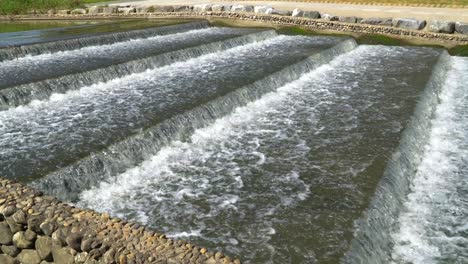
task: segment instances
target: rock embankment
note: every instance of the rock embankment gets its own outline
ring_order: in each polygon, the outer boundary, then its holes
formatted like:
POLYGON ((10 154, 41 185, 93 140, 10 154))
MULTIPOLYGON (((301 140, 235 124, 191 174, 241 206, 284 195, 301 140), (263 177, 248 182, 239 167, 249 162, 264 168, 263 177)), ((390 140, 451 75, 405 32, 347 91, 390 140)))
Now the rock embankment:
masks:
MULTIPOLYGON (((304 18, 327 21, 337 21, 345 23, 375 25, 436 33, 468 35, 468 23, 452 21, 437 21, 439 20, 428 21, 411 18, 363 18, 356 16, 337 16, 316 11, 305 11, 297 8, 292 11, 276 9, 270 6, 258 6, 238 4, 230 5, 199 4, 197 5, 188 5, 166 6, 157 5, 153 6, 121 6, 117 5, 106 7, 93 6, 88 9, 89 14, 108 14, 119 13, 128 15, 133 14, 138 14, 180 12, 192 12, 197 13, 210 12, 241 13, 249 13, 261 15, 274 15, 290 17, 304 18)), ((61 10, 55 13, 61 15, 70 14, 86 14, 86 10, 80 9, 74 10, 61 10)))
POLYGON ((89 210, 82 210, 61 202, 53 197, 43 195, 39 192, 23 185, 12 181, 0 178, 0 264, 45 264, 49 263, 64 264, 78 264, 115 263, 119 264, 144 263, 238 263, 241 261, 232 259, 219 252, 213 253, 182 240, 176 241, 168 238, 164 235, 156 233, 136 223, 128 222, 89 210))

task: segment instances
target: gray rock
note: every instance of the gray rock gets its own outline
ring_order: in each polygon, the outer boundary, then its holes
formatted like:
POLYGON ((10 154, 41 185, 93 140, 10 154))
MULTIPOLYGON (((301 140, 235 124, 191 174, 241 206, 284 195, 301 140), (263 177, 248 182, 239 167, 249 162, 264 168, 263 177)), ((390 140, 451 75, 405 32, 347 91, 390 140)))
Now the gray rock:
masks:
POLYGON ((0 263, 3 264, 15 264, 15 262, 14 258, 8 255, 0 254, 0 263))
POLYGON ((270 11, 272 12, 267 14, 272 14, 284 16, 289 16, 293 13, 291 11, 283 10, 273 9, 270 11))
POLYGON ((212 5, 210 4, 196 4, 198 5, 194 5, 193 10, 195 12, 205 12, 212 11, 212 5))
POLYGON ((59 15, 65 15, 70 14, 70 10, 58 10, 57 13, 59 15))
POLYGON ((113 263, 115 259, 116 250, 111 248, 110 250, 109 250, 105 253, 104 253, 103 257, 104 263, 113 263))
POLYGON ((319 12, 317 11, 303 11, 303 15, 302 17, 304 17, 314 19, 319 19, 321 17, 319 12))
POLYGON ((53 232, 51 236, 54 244, 57 245, 61 246, 65 246, 66 244, 66 239, 69 233, 69 230, 64 228, 60 228, 53 232))
POLYGON ((72 233, 67 236, 66 241, 67 245, 77 251, 81 251, 81 245, 83 237, 83 234, 81 233, 72 233))
POLYGON ((41 260, 41 259, 38 254, 35 250, 27 249, 26 250, 22 250, 17 257, 18 260, 23 264, 40 264, 41 260))
POLYGON ((188 12, 192 11, 192 8, 190 6, 184 5, 177 5, 173 7, 174 12, 188 12))
POLYGON ((136 12, 136 13, 140 14, 144 14, 148 13, 149 7, 145 6, 139 6, 135 8, 136 12))
POLYGON ((56 225, 54 223, 46 221, 40 224, 40 228, 43 234, 45 234, 47 236, 51 236, 51 235, 56 229, 56 225))
POLYGON ((174 12, 174 7, 172 6, 160 6, 156 5, 155 7, 154 5, 155 12, 174 12))
POLYGON ((5 207, 2 211, 2 215, 5 217, 8 217, 14 214, 18 209, 14 206, 9 206, 5 207))
POLYGON ((273 8, 269 6, 254 6, 254 11, 255 13, 264 14, 271 14, 273 12, 273 8))
POLYGON ((21 224, 16 223, 11 217, 7 218, 6 217, 6 222, 7 222, 12 233, 17 233, 15 232, 23 231, 23 225, 21 224))
POLYGON ((94 242, 93 238, 86 238, 88 239, 83 239, 81 243, 81 247, 80 245, 81 250, 85 252, 89 252, 92 248, 92 243, 94 242))
POLYGON ((468 23, 456 22, 455 24, 455 28, 456 32, 462 34, 467 34, 468 36, 468 23))
POLYGON ((1 246, 1 251, 5 254, 6 254, 12 257, 16 257, 19 253, 20 251, 17 247, 13 245, 10 246, 4 245, 1 246))
POLYGON ((117 7, 110 6, 108 7, 103 7, 102 9, 102 13, 104 14, 108 14, 117 13, 118 11, 117 7))
POLYGON ((81 253, 77 253, 74 257, 74 260, 76 264, 81 264, 85 263, 88 259, 88 253, 86 252, 79 252, 81 253))
POLYGON ((252 12, 254 11, 254 7, 250 5, 246 5, 234 4, 236 5, 232 5, 231 10, 233 12, 252 12))
POLYGON ((78 8, 73 10, 72 9, 71 14, 80 14, 84 15, 82 14, 87 14, 87 13, 86 9, 78 8))
POLYGON ((90 8, 89 6, 88 13, 91 14, 95 14, 102 13, 103 11, 103 7, 101 6, 91 6, 90 8))
POLYGON ((338 21, 339 19, 339 17, 338 16, 334 16, 329 14, 321 14, 321 18, 324 20, 329 21, 338 21))
POLYGON ((26 239, 30 241, 34 241, 36 239, 37 235, 35 232, 28 228, 25 232, 24 235, 26 239))
POLYGON ((119 7, 118 9, 118 13, 128 14, 135 13, 136 13, 136 9, 133 7, 119 7))
POLYGON ((74 262, 74 257, 70 251, 70 249, 57 247, 53 247, 52 249, 52 253, 53 257, 55 263, 66 264, 73 264, 74 262))
POLYGON ((0 244, 5 245, 10 245, 12 242, 13 233, 11 231, 9 226, 7 222, 3 221, 5 222, 0 222, 0 244))
POLYGON ((33 241, 29 240, 25 237, 25 232, 21 231, 16 233, 13 235, 13 244, 17 247, 21 249, 25 249, 32 248, 33 244, 33 241))
POLYGON ((339 16, 338 21, 348 23, 356 23, 358 18, 354 16, 339 16))
POLYGON ((409 18, 398 18, 392 20, 392 24, 394 27, 408 29, 415 30, 419 30, 423 29, 426 25, 426 21, 424 20, 420 20, 409 18))
POLYGON ((40 226, 43 220, 43 217, 39 216, 33 216, 29 217, 27 222, 28 228, 37 233, 42 233, 42 231, 40 228, 40 226))
POLYGON ((428 28, 430 32, 441 33, 446 33, 451 34, 455 32, 455 24, 454 22, 450 22, 444 21, 432 20, 428 28))
POLYGON ((25 212, 21 210, 16 211, 11 217, 12 220, 19 224, 26 224, 27 222, 27 218, 25 212))
POLYGON ((214 5, 213 4, 212 9, 213 12, 217 12, 230 11, 232 7, 229 5, 214 5))
POLYGON ((35 248, 39 256, 42 260, 52 261, 52 250, 53 242, 51 238, 46 236, 39 236, 36 240, 35 244, 35 248))
POLYGON ((364 24, 375 25, 388 26, 392 26, 392 18, 365 18, 361 20, 360 23, 364 24))

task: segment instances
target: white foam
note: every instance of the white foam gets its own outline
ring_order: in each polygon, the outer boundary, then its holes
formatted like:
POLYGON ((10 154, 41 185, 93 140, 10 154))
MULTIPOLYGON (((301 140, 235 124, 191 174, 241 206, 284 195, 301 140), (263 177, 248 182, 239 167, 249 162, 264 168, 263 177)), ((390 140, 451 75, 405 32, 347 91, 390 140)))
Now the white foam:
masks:
POLYGON ((432 124, 430 139, 421 163, 411 185, 411 192, 408 196, 403 212, 399 215, 399 231, 392 235, 396 243, 394 248, 393 257, 397 263, 407 262, 416 264, 445 263, 468 263, 468 238, 462 227, 468 219, 468 198, 466 194, 468 190, 468 90, 466 86, 468 82, 468 59, 455 57, 451 59, 453 65, 448 75, 440 97, 440 104, 437 108, 432 124))
POLYGON ((48 62, 56 60, 58 58, 65 60, 67 58, 76 57, 78 56, 84 59, 87 57, 101 56, 105 53, 107 57, 109 52, 115 52, 116 50, 137 49, 141 46, 145 46, 152 43, 157 44, 166 44, 178 39, 199 35, 207 35, 215 33, 222 33, 223 28, 206 28, 165 35, 158 35, 153 37, 133 39, 114 43, 95 46, 89 46, 74 50, 59 51, 52 53, 47 53, 36 55, 30 55, 0 62, 0 68, 5 67, 17 67, 23 64, 32 64, 39 65, 44 62, 48 62))

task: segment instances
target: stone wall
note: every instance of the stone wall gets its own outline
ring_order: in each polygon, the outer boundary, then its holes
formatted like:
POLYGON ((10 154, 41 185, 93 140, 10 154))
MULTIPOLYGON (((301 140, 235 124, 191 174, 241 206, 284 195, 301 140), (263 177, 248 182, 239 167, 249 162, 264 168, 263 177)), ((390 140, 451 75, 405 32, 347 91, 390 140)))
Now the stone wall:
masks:
POLYGON ((52 263, 61 264, 84 263, 88 264, 107 263, 127 264, 134 263, 241 263, 238 259, 232 259, 219 252, 214 253, 181 240, 176 241, 168 238, 164 235, 152 231, 143 226, 89 210, 79 209, 59 201, 53 197, 47 196, 24 185, 0 178, 0 264, 7 264, 19 263, 26 264, 41 264, 52 263))
MULTIPOLYGON (((88 9, 89 14, 103 14, 122 13, 127 15, 134 14, 138 14, 168 12, 183 12, 192 11, 197 13, 204 12, 249 13, 268 15, 276 15, 290 17, 302 17, 312 19, 318 19, 326 21, 337 21, 351 23, 374 25, 379 25, 388 27, 401 28, 413 30, 422 30, 435 33, 456 34, 461 34, 468 35, 468 23, 457 22, 453 21, 442 21, 434 20, 430 21, 420 20, 413 18, 381 18, 377 17, 364 19, 357 16, 337 16, 317 11, 304 11, 297 8, 292 11, 276 9, 270 6, 258 6, 238 4, 230 5, 208 4, 189 5, 165 6, 145 6, 133 5, 121 6, 116 4, 109 7, 105 7, 93 6, 88 9)), ((64 15, 69 14, 86 14, 87 10, 81 9, 73 10, 61 10, 56 13, 64 15)), ((52 9, 49 13, 54 13, 52 9)))

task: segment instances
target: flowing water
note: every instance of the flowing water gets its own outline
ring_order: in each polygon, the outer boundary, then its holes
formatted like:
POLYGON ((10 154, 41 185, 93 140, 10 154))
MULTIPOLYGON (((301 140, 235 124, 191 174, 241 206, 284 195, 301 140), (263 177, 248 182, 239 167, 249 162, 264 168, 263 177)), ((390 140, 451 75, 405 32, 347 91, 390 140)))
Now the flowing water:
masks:
POLYGON ((417 47, 359 46, 350 38, 315 36, 282 36, 271 30, 209 27, 204 21, 162 27, 2 49, 0 66, 0 174, 25 182, 43 191, 79 205, 145 224, 174 238, 187 239, 196 244, 219 250, 250 263, 464 263, 468 260, 468 187, 466 166, 468 145, 467 109, 468 60, 450 56, 440 49, 417 47))

